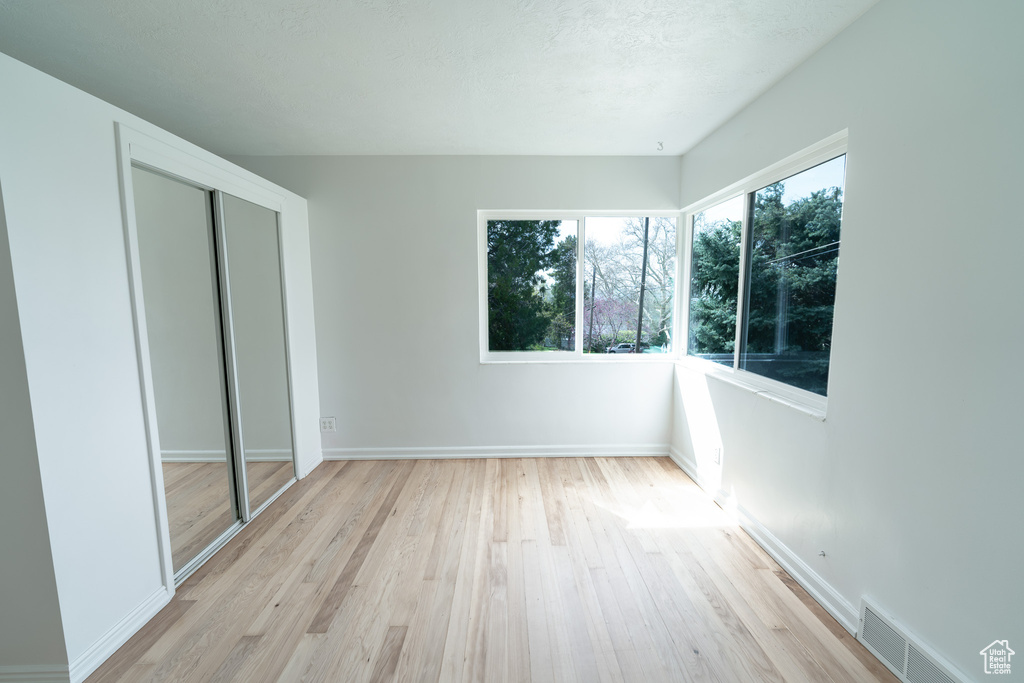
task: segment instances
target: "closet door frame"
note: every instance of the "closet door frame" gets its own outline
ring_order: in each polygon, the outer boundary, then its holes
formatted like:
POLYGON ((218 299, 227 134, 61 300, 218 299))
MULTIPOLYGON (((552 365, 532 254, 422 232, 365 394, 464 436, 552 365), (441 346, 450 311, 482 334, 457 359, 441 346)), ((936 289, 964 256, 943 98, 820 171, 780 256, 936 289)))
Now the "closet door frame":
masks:
MULTIPOLYGON (((171 597, 176 587, 240 531, 247 523, 296 481, 299 470, 297 442, 299 431, 296 416, 291 347, 289 337, 287 283, 283 233, 286 199, 284 195, 242 176, 229 164, 200 149, 182 141, 172 144, 147 135, 120 123, 115 123, 115 133, 129 284, 140 384, 140 396, 143 410, 154 508, 154 520, 158 537, 162 582, 171 597), (195 558, 175 573, 173 567, 167 508, 143 292, 132 171, 133 165, 150 170, 211 192, 215 198, 214 215, 218 264, 226 255, 223 243, 223 216, 220 210, 221 193, 229 194, 278 213, 277 240, 282 292, 282 314, 284 321, 287 388, 291 434, 293 477, 255 511, 249 511, 244 463, 240 440, 232 444, 236 478, 238 510, 241 518, 195 558)), ((229 306, 226 302, 226 278, 221 278, 221 301, 226 361, 230 364, 227 372, 229 412, 232 433, 240 435, 237 386, 234 374, 229 306)))

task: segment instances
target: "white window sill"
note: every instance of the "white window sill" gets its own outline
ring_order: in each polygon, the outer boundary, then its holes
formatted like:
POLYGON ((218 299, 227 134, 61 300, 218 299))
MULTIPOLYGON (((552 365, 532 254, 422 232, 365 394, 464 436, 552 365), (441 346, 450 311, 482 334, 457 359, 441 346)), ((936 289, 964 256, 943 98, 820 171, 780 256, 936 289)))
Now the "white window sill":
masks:
POLYGON ((598 364, 619 363, 628 364, 675 363, 677 360, 674 354, 642 354, 638 356, 633 354, 589 354, 582 357, 572 354, 568 354, 558 357, 546 357, 541 354, 530 354, 529 357, 508 357, 491 355, 480 359, 480 363, 484 365, 521 364, 598 364))
POLYGON ((787 385, 752 373, 727 367, 705 360, 688 356, 678 360, 676 364, 689 370, 701 373, 706 376, 742 389, 775 403, 786 406, 822 422, 826 421, 827 398, 823 396, 787 385))

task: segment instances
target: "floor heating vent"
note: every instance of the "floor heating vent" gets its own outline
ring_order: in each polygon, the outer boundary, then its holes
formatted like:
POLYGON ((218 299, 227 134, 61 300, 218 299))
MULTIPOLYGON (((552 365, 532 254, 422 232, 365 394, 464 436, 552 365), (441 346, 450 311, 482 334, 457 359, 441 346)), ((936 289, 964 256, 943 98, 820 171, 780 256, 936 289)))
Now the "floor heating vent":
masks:
POLYGON ((911 642, 908 651, 906 680, 911 683, 958 683, 955 679, 946 674, 928 655, 924 653, 911 642))
POLYGON ((865 597, 862 601, 859 627, 857 637, 893 674, 906 683, 969 683, 967 678, 956 672, 954 668, 920 643, 914 635, 907 632, 896 622, 888 617, 865 597))

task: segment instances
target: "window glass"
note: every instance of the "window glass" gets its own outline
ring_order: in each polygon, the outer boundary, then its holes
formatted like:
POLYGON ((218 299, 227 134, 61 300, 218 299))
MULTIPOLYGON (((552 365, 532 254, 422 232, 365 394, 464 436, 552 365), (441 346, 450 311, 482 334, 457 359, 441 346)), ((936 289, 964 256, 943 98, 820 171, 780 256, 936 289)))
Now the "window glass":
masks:
POLYGON ((641 337, 641 353, 667 353, 671 347, 675 279, 676 235, 676 219, 671 217, 589 217, 585 219, 583 331, 583 353, 633 353, 636 340, 639 327, 641 337))
POLYGON ((744 319, 743 344, 739 356, 739 368, 823 395, 827 387, 837 267, 839 251, 845 156, 841 156, 751 193, 752 210, 746 284, 747 301, 744 319))
POLYGON ((696 214, 693 218, 693 235, 691 252, 690 295, 687 353, 732 367, 734 363, 740 256, 743 216, 743 195, 696 214))
POLYGON ((511 220, 488 220, 487 225, 487 245, 488 345, 490 351, 572 351, 575 347, 576 323, 576 301, 577 221, 511 220))

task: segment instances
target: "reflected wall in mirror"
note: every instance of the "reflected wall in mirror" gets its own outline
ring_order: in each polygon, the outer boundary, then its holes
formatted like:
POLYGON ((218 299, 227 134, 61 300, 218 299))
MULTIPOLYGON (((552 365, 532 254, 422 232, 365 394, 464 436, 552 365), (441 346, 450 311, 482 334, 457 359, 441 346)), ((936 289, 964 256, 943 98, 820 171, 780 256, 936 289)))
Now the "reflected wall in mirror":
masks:
POLYGON ((132 168, 132 177, 145 313, 174 571, 182 568, 238 520, 232 464, 218 286, 214 245, 212 198, 209 191, 139 168, 132 168))
POLYGON ((278 213, 227 194, 222 194, 222 211, 234 356, 235 382, 237 386, 241 429, 241 443, 247 475, 249 508, 254 512, 294 477, 293 445, 286 352, 282 279, 280 259, 278 213))

